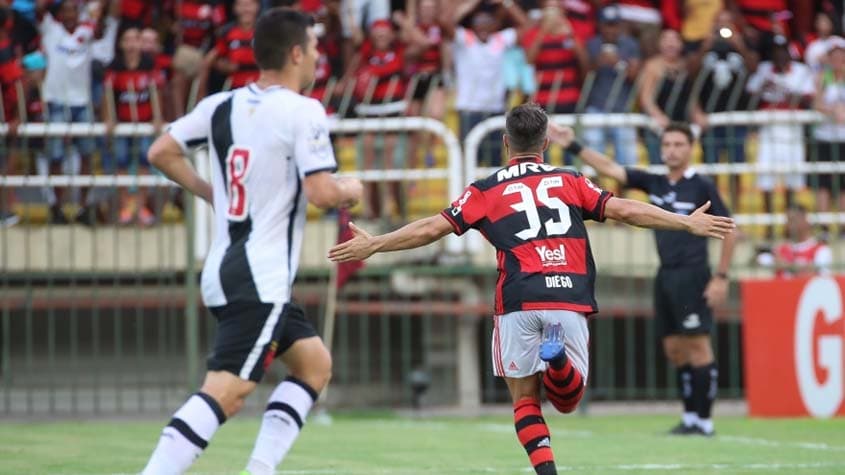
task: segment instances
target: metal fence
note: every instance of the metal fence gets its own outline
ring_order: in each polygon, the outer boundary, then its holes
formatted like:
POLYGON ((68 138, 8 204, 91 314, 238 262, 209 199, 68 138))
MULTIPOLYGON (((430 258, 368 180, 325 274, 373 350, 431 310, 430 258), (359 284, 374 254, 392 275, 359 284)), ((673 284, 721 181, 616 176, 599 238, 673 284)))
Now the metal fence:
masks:
MULTIPOLYGON (((208 244, 208 209, 188 196, 178 197, 169 183, 158 175, 81 174, 69 169, 64 174, 19 174, 0 177, 0 191, 15 189, 26 204, 24 224, 0 230, 0 382, 0 411, 7 416, 114 414, 170 411, 202 376, 202 359, 213 336, 213 320, 200 305, 197 289, 199 262, 208 244), (67 186, 78 193, 88 186, 95 202, 110 202, 119 188, 148 189, 159 222, 152 226, 120 226, 111 207, 103 225, 45 225, 44 201, 52 186, 67 186)), ((423 373, 431 382, 422 403, 471 405, 508 400, 505 387, 492 374, 489 343, 495 271, 493 256, 474 236, 396 255, 379 255, 339 292, 336 336, 333 347, 335 366, 329 405, 359 407, 408 405, 414 402, 413 380, 423 373)), ((604 225, 589 227, 600 273, 596 288, 602 312, 592 320, 590 398, 599 399, 673 398, 675 389, 671 369, 666 366, 652 323, 651 276, 657 265, 650 232, 604 225)), ((407 213, 358 221, 372 231, 390 230, 408 218, 435 212, 461 193, 463 185, 485 172, 478 167, 477 151, 485 135, 502 127, 503 118, 488 119, 468 134, 461 153, 458 141, 444 123, 432 118, 337 119, 333 126, 342 171, 373 183, 401 182, 409 200, 407 213), (370 133, 383 138, 392 133, 409 140, 423 130, 436 138, 429 145, 434 162, 363 168, 358 159, 362 138, 370 133)), ((334 217, 310 210, 301 272, 293 293, 320 327, 325 309, 329 269, 323 253, 337 239, 334 217)), ((742 396, 740 301, 735 287, 728 307, 718 312, 715 336, 723 396, 742 396)), ((703 165, 702 172, 741 178, 742 192, 756 199, 755 174, 768 171, 780 176, 845 172, 841 162, 814 163, 811 154, 805 164, 762 166, 757 162, 703 165)), ((103 137, 104 124, 24 124, 17 130, 24 171, 39 167, 37 139, 72 136, 103 137)), ((770 271, 753 266, 754 244, 763 237, 757 232, 783 223, 782 202, 774 213, 762 212, 757 204, 740 209, 739 218, 748 236, 738 251, 735 276, 765 276, 770 271)), ((808 111, 777 114, 742 113, 709 116, 711 125, 816 124, 821 117, 808 111)), ((652 123, 640 114, 586 114, 553 118, 578 128, 630 126, 644 132, 652 123)), ((142 136, 154 133, 150 124, 122 124, 114 131, 117 136, 142 136)), ((819 223, 843 223, 841 211, 813 215, 819 223)), ((635 137, 629 144, 645 157, 645 141, 635 137)), ((842 269, 842 250, 835 244, 837 269, 842 269)), ((550 152, 551 161, 564 164, 560 151, 550 152)), ((282 378, 278 368, 267 376, 271 380, 282 378)), ((7 124, 0 124, 0 134, 8 133, 7 124)), ((758 146, 759 138, 741 145, 758 146)), ((259 405, 265 394, 250 399, 259 405)), ((733 181, 721 189, 733 192, 733 181)))

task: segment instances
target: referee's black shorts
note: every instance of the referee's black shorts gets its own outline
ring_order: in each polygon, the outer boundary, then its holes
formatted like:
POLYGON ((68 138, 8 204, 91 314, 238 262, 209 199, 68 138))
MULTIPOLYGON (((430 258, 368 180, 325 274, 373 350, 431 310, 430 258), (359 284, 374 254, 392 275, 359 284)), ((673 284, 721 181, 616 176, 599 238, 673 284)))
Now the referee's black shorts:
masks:
POLYGON ((245 380, 258 382, 262 379, 266 369, 275 357, 284 354, 297 340, 317 336, 314 326, 306 317, 302 308, 294 303, 272 304, 257 302, 236 302, 221 306, 208 308, 219 322, 212 352, 207 361, 208 371, 226 371, 234 374, 245 380))
POLYGON ((656 277, 654 287, 654 301, 656 325, 660 336, 709 334, 713 324, 713 314, 703 294, 711 277, 709 266, 695 266, 693 267, 667 268, 661 267, 656 277))

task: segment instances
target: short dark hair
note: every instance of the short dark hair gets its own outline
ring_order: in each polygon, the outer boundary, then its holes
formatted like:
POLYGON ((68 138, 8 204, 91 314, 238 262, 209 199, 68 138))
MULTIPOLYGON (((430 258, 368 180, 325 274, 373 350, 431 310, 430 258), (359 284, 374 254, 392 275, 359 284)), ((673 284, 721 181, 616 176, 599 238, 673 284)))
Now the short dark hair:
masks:
POLYGON ((542 150, 547 134, 548 116, 539 104, 529 102, 515 107, 507 114, 506 119, 505 131, 508 138, 509 146, 512 152, 533 152, 542 150))
POLYGON ((253 44, 253 48, 256 62, 260 69, 269 70, 279 70, 284 68, 287 63, 289 51, 296 45, 306 48, 308 39, 307 28, 314 25, 314 20, 310 16, 289 8, 274 8, 267 11, 260 16, 255 27, 253 44))
POLYGON ((675 121, 669 123, 663 131, 661 137, 667 133, 672 132, 678 132, 684 134, 688 140, 691 145, 695 140, 694 135, 688 123, 675 121))

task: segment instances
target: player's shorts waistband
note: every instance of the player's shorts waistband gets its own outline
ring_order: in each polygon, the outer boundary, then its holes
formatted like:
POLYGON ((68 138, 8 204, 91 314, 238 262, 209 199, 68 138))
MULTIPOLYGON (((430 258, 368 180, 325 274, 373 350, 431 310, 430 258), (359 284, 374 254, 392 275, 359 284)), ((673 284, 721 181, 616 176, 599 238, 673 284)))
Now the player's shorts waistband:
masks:
POLYGON ((492 315, 495 317, 502 318, 511 318, 529 315, 534 315, 543 314, 547 315, 551 314, 562 315, 570 314, 580 316, 587 319, 587 313, 562 309, 532 309, 530 310, 519 310, 492 315))

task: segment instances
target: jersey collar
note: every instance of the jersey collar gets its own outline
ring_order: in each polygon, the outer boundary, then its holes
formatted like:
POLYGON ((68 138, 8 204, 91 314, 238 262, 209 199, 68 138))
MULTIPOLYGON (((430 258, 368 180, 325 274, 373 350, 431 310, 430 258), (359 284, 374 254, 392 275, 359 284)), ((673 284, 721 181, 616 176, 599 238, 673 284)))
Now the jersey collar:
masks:
POLYGON ((508 163, 510 165, 525 162, 540 163, 544 162, 543 156, 539 154, 524 154, 520 155, 517 155, 510 157, 508 163))
POLYGON ((672 186, 674 186, 681 181, 686 180, 692 179, 696 174, 696 170, 692 167, 688 167, 684 172, 681 178, 680 177, 677 181, 673 181, 667 173, 666 178, 672 186))
POLYGON ((252 82, 247 86, 249 90, 255 94, 262 94, 276 90, 281 90, 286 89, 280 85, 272 85, 267 87, 263 89, 254 82, 252 82))

